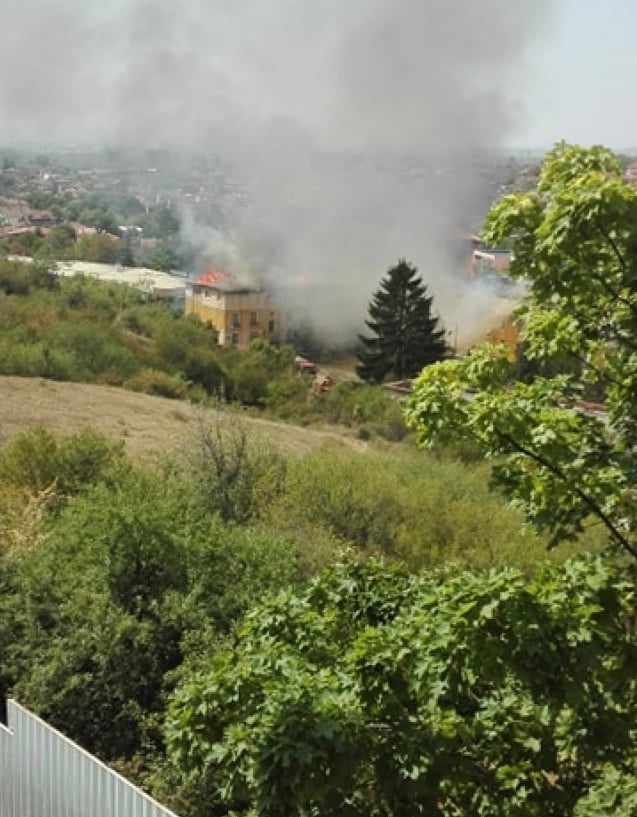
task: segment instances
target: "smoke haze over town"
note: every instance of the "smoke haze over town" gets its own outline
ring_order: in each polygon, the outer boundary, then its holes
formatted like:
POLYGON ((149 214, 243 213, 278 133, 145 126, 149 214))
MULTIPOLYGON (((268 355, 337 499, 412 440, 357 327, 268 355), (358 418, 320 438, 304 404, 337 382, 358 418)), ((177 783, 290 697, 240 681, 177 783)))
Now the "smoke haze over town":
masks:
POLYGON ((237 209, 232 225, 198 224, 186 213, 184 230, 201 245, 265 279, 311 317, 318 330, 340 342, 360 328, 370 294, 386 269, 402 256, 418 266, 448 327, 469 326, 485 306, 476 290, 467 299, 455 246, 482 215, 494 192, 480 169, 484 155, 504 144, 526 118, 523 100, 516 95, 515 76, 533 64, 533 49, 551 21, 551 0, 429 0, 363 0, 311 2, 303 0, 190 1, 178 7, 166 0, 117 0, 106 5, 88 0, 33 0, 27 4, 8 0, 4 12, 13 23, 0 34, 0 70, 12 80, 0 88, 0 107, 6 144, 109 145, 141 148, 161 146, 222 157, 247 191, 247 205, 237 209))

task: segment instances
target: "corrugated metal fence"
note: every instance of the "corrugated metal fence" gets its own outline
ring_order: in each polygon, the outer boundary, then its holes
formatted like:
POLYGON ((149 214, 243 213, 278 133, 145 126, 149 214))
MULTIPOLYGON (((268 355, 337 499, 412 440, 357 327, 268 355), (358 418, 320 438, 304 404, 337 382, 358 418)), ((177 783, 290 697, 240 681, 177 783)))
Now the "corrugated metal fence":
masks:
POLYGON ((7 705, 7 728, 0 723, 0 817, 176 817, 173 813, 164 808, 119 775, 14 701, 8 700, 7 705))

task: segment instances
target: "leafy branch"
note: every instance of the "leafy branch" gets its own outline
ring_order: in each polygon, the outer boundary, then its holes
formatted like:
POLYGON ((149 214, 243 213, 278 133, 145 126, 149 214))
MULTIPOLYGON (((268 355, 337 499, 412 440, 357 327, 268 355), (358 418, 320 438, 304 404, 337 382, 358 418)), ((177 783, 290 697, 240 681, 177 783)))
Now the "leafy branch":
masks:
MULTIPOLYGON (((633 557, 637 559, 637 550, 622 533, 594 499, 577 485, 573 485, 572 490, 591 511, 605 526, 615 541, 633 557)), ((570 484, 570 480, 561 468, 556 464, 551 462, 541 455, 515 440, 511 435, 499 429, 495 429, 497 435, 506 442, 517 452, 527 457, 548 470, 566 484, 570 484)))

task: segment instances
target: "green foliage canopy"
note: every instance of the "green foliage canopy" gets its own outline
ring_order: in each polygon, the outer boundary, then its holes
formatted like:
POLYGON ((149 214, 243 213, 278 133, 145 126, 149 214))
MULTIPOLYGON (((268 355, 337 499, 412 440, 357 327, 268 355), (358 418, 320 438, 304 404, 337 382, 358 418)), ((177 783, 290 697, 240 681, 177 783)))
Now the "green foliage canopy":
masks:
POLYGON ((46 427, 37 425, 13 438, 0 452, 0 481, 36 493, 52 487, 63 496, 70 496, 87 490, 106 475, 110 470, 123 462, 123 445, 112 441, 100 433, 88 428, 59 439, 46 427))
POLYGON ((482 235, 492 245, 510 244, 515 254, 509 274, 526 282, 529 289, 517 316, 527 357, 543 365, 573 357, 581 365, 527 382, 512 382, 504 349, 493 346, 479 347, 460 360, 438 364, 424 370, 416 382, 407 410, 407 418, 423 444, 467 438, 478 442, 487 454, 498 458, 493 478, 538 526, 552 531, 554 543, 576 537, 592 517, 604 526, 611 541, 637 557, 636 457, 637 433, 637 192, 624 182, 617 158, 601 146, 587 149, 562 143, 547 155, 535 192, 505 196, 488 214, 482 235), (580 401, 591 383, 604 393, 604 411, 594 411, 580 401))
MULTIPOLYGON (((192 486, 169 470, 157 473, 115 462, 107 475, 90 467, 97 444, 81 437, 68 443, 60 443, 52 454, 69 452, 58 465, 62 473, 73 453, 77 462, 84 448, 85 462, 74 469, 74 475, 87 474, 87 484, 64 502, 57 514, 44 514, 31 539, 22 535, 20 547, 3 548, 5 518, 0 517, 0 697, 11 693, 89 750, 107 758, 129 758, 144 748, 148 755, 160 745, 156 727, 178 669, 196 663, 222 641, 258 594, 294 585, 303 575, 296 544, 264 531, 228 527, 196 502, 192 486)), ((49 447, 42 434, 29 439, 41 462, 49 447)))
POLYGON ((529 581, 512 569, 456 574, 444 570, 417 577, 375 561, 359 564, 349 561, 331 567, 303 593, 283 593, 256 608, 243 622, 234 651, 218 655, 208 670, 184 682, 171 706, 167 730, 169 753, 182 768, 194 769, 218 784, 219 808, 252 809, 264 817, 300 815, 503 815, 567 815, 597 782, 603 786, 611 767, 619 772, 634 756, 636 640, 623 623, 634 602, 631 585, 601 559, 578 558, 559 568, 545 568, 529 581))

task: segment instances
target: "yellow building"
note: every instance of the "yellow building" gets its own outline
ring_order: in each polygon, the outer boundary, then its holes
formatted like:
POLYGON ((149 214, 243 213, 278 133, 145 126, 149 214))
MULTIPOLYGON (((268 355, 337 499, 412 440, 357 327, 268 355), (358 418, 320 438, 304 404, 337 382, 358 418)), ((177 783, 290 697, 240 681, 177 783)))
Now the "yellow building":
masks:
POLYGON ((218 333, 218 343, 223 346, 235 346, 240 349, 246 349, 252 340, 259 338, 278 344, 282 339, 281 316, 264 290, 255 287, 243 286, 226 274, 219 272, 206 272, 186 289, 185 306, 185 313, 197 316, 201 321, 211 323, 218 333))
POLYGON ((512 314, 504 319, 500 325, 490 330, 487 334, 486 338, 488 342, 496 344, 503 343, 506 345, 511 361, 516 359, 518 351, 518 329, 512 314))

